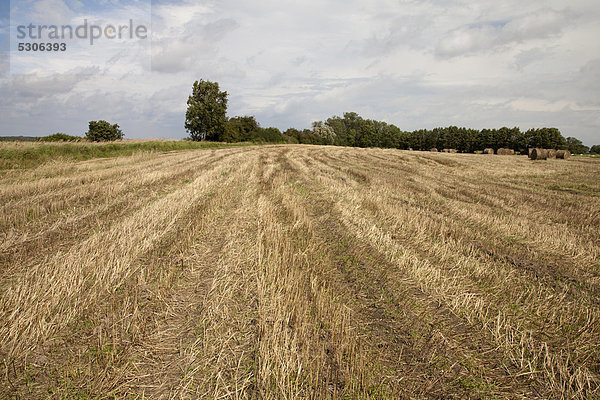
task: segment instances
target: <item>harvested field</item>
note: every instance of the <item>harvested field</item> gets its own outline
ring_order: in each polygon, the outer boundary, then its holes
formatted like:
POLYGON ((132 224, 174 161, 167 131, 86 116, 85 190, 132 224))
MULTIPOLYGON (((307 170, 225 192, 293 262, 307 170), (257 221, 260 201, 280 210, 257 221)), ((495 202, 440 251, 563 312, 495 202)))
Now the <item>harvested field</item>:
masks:
POLYGON ((600 160, 582 157, 533 163, 526 156, 502 157, 376 149, 285 145, 185 151, 165 154, 149 153, 79 162, 61 161, 1 172, 0 318, 1 398, 357 398, 441 398, 588 399, 600 396, 600 160))

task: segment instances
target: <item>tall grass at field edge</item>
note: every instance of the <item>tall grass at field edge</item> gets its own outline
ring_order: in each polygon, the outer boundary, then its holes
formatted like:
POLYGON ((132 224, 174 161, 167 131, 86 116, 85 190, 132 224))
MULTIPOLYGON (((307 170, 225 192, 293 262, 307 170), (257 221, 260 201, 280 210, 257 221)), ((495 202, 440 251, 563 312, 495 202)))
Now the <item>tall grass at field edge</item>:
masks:
POLYGON ((59 159, 74 161, 81 161, 96 158, 104 158, 130 155, 140 152, 162 152, 195 149, 212 149, 252 145, 253 143, 198 142, 179 140, 145 140, 143 141, 122 141, 103 143, 97 143, 85 142, 73 143, 5 142, 0 144, 0 169, 31 168, 52 160, 59 159))

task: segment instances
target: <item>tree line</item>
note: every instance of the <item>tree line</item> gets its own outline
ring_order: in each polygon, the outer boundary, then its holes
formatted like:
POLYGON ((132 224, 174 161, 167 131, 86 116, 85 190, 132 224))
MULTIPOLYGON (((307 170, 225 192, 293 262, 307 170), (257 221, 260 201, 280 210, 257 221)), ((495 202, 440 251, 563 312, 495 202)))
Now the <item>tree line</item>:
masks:
POLYGON ((346 112, 342 117, 334 116, 326 120, 313 123, 313 136, 320 138, 321 144, 330 144, 343 146, 396 148, 401 149, 428 150, 433 148, 442 149, 455 149, 460 152, 470 152, 481 151, 487 148, 510 148, 522 153, 531 147, 554 148, 559 149, 568 148, 568 143, 557 128, 541 128, 533 129, 523 132, 517 127, 504 127, 497 129, 484 129, 480 130, 454 126, 404 131, 394 125, 381 121, 366 119, 353 112, 346 112))
MULTIPOLYGON (((429 150, 433 148, 442 149, 455 149, 460 152, 470 152, 481 151, 487 148, 492 148, 496 151, 500 148, 509 148, 521 153, 526 153, 528 148, 542 148, 569 149, 574 153, 584 153, 588 150, 577 138, 564 138, 559 129, 551 127, 533 128, 523 132, 519 127, 505 127, 490 129, 477 129, 453 126, 404 131, 394 125, 381 121, 366 119, 353 112, 346 112, 342 117, 334 116, 324 121, 318 121, 313 123, 312 135, 303 135, 311 141, 316 139, 321 144, 330 144, 343 146, 395 148, 402 149, 429 150)), ((300 135, 301 143, 304 138, 300 135)))
MULTIPOLYGON (((491 148, 495 150, 502 148, 509 148, 521 153, 527 152, 529 148, 544 148, 567 149, 574 153, 587 153, 589 149, 578 139, 572 137, 564 138, 559 129, 553 127, 535 128, 522 132, 519 127, 504 127, 497 129, 476 129, 453 126, 405 131, 392 124, 377 120, 365 119, 354 112, 345 112, 342 117, 333 116, 325 121, 314 121, 311 129, 299 130, 292 127, 283 132, 274 127, 262 128, 253 116, 238 116, 230 118, 226 116, 228 92, 220 91, 218 83, 201 80, 193 84, 192 93, 188 99, 185 126, 192 140, 206 140, 230 142, 243 142, 248 141, 278 143, 292 143, 360 147, 374 147, 421 150, 440 149, 455 149, 460 152, 473 152, 491 148)), ((600 146, 592 146, 593 151, 600 151, 600 146)))
MULTIPOLYGON (((460 152, 475 152, 490 148, 496 151, 500 148, 509 148, 521 153, 527 152, 529 148, 543 148, 566 149, 575 154, 589 153, 600 154, 600 145, 595 145, 588 149, 579 139, 572 137, 565 138, 557 128, 535 128, 522 132, 519 127, 504 127, 497 129, 476 129, 453 126, 404 131, 392 124, 377 120, 365 119, 354 112, 347 112, 341 116, 333 116, 324 121, 316 121, 312 123, 312 129, 299 130, 291 127, 283 132, 274 127, 262 128, 254 116, 243 116, 227 117, 228 92, 219 90, 219 83, 201 80, 193 83, 192 93, 188 98, 185 125, 192 141, 241 142, 285 143, 389 148, 423 150, 438 149, 454 149, 460 152)), ((37 139, 43 141, 78 141, 84 139, 90 141, 107 141, 123 139, 124 135, 118 124, 111 124, 103 120, 89 122, 89 130, 84 134, 84 138, 60 133, 37 139)))

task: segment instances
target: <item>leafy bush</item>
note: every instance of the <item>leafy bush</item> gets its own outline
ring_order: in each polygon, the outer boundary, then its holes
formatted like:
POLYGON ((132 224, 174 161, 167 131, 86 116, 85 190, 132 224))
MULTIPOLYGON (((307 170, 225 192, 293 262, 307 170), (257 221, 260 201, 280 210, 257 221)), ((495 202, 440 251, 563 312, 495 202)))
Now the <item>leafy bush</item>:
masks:
POLYGON ((77 136, 72 136, 67 134, 61 133, 55 133, 55 134, 43 137, 38 138, 37 141, 48 142, 77 142, 82 140, 82 138, 77 136))

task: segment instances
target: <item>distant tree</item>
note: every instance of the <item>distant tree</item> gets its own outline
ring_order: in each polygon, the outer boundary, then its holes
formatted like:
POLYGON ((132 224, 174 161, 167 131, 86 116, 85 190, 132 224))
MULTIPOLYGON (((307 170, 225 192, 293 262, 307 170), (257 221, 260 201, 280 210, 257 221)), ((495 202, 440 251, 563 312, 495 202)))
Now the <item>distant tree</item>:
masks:
POLYGON ((512 129, 505 126, 497 129, 496 139, 493 147, 496 152, 499 148, 503 148, 510 147, 513 142, 514 133, 512 129))
POLYGON ((289 143, 297 144, 298 143, 302 143, 300 142, 300 138, 301 132, 297 129, 293 128, 289 128, 284 132, 283 133, 284 139, 289 143))
POLYGON ((594 154, 600 154, 600 144, 598 144, 590 147, 589 153, 594 154))
POLYGON ((437 142, 439 141, 438 137, 439 133, 439 129, 427 130, 427 129, 422 131, 423 137, 422 136, 421 146, 421 150, 428 150, 437 146, 437 142))
POLYGON ((378 141, 377 132, 374 126, 370 120, 365 120, 360 117, 358 117, 356 121, 352 123, 356 126, 355 133, 354 146, 363 147, 375 147, 378 145, 378 141))
POLYGON ((523 154, 527 152, 527 142, 525 134, 517 127, 514 127, 513 130, 512 142, 509 148, 511 148, 517 152, 523 154))
POLYGON ((388 148, 398 148, 407 149, 408 147, 407 142, 404 136, 402 131, 397 127, 393 125, 388 124, 384 122, 380 122, 376 121, 376 129, 379 133, 380 140, 378 144, 379 147, 388 148))
POLYGON ((272 127, 267 127, 269 128, 260 129, 257 135, 256 140, 260 141, 276 143, 280 143, 283 142, 284 138, 281 132, 278 128, 272 127))
POLYGON ((535 129, 531 129, 526 132, 525 133, 526 140, 529 147, 549 148, 558 149, 567 149, 567 143, 565 139, 557 128, 537 128, 535 129))
POLYGON ((589 149, 589 148, 582 143, 582 141, 576 138, 572 137, 568 137, 566 140, 568 148, 569 151, 574 154, 580 154, 587 153, 589 149))
POLYGON ((421 130, 416 130, 409 133, 408 136, 408 147, 413 149, 416 150, 420 150, 424 149, 425 146, 424 141, 425 133, 426 129, 419 129, 421 130))
POLYGON ((188 108, 186 114, 185 128, 189 133, 192 140, 200 141, 203 140, 212 140, 217 141, 222 140, 225 130, 227 120, 226 116, 227 104, 227 92, 220 92, 218 83, 201 80, 194 82, 192 92, 187 101, 188 108))
POLYGON ((229 119, 226 123, 224 133, 222 140, 228 142, 233 142, 250 141, 256 138, 261 128, 254 116, 237 116, 229 119))
POLYGON ((493 148, 495 141, 496 129, 482 129, 478 135, 476 148, 478 150, 482 150, 486 148, 493 148))
MULTIPOLYGON (((395 148, 401 149, 428 150, 432 148, 442 149, 446 148, 455 149, 461 152, 469 152, 482 151, 487 148, 497 149, 502 148, 508 148, 520 153, 526 153, 528 148, 535 147, 561 149, 568 149, 567 141, 557 128, 536 128, 523 132, 517 127, 502 127, 498 129, 484 129, 480 130, 457 126, 439 127, 432 129, 422 129, 409 132, 403 131, 399 128, 384 121, 365 119, 354 112, 345 112, 342 117, 334 116, 329 118, 325 121, 314 121, 311 130, 306 130, 301 131, 291 128, 283 132, 281 140, 290 143, 317 144, 331 144, 339 146, 395 148)), ((262 140, 266 140, 264 130, 259 135, 262 140)), ((570 138, 571 145, 577 145, 576 139, 570 138)))
POLYGON ((337 116, 334 116, 326 120, 326 125, 332 128, 334 132, 335 136, 334 137, 335 139, 333 144, 340 146, 352 146, 353 138, 349 137, 347 130, 346 125, 343 119, 337 116))
POLYGON ((321 138, 315 135, 314 134, 312 130, 307 129, 303 129, 299 134, 299 143, 306 144, 321 144, 320 142, 321 138))
POLYGON ((118 124, 111 124, 104 120, 97 121, 90 121, 88 130, 85 134, 86 139, 96 142, 105 141, 111 141, 118 140, 122 139, 124 135, 118 124))
POLYGON ((332 127, 326 124, 321 121, 313 122, 313 134, 320 139, 320 144, 333 144, 335 139, 335 133, 332 127))

